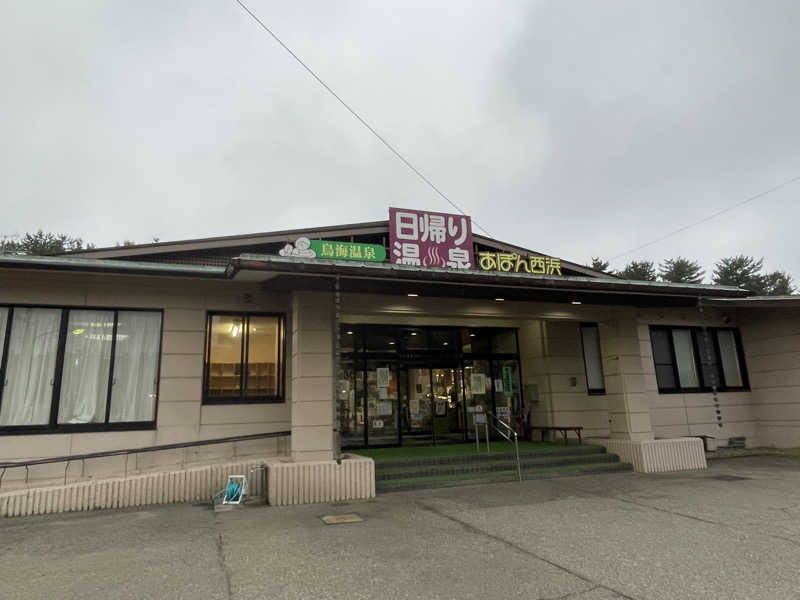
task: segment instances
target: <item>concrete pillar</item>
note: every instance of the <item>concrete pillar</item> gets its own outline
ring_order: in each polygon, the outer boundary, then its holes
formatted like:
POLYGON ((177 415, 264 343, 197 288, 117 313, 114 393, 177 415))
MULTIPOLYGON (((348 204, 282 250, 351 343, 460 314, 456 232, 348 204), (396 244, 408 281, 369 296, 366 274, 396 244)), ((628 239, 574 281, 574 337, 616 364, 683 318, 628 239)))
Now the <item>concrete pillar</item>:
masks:
POLYGON ((599 323, 599 330, 609 416, 610 437, 635 441, 648 440, 653 439, 648 397, 646 393, 638 333, 638 325, 635 309, 618 309, 611 320, 599 323))
POLYGON ((291 453, 294 461, 333 460, 333 322, 333 294, 328 292, 294 292, 292 299, 292 310, 291 429, 291 453))

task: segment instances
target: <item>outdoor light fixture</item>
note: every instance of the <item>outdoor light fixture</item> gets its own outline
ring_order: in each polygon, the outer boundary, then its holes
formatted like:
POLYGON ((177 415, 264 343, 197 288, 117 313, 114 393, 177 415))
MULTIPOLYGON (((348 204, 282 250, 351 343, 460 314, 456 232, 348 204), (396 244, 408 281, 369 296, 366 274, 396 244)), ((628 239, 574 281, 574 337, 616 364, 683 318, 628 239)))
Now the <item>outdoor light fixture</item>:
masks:
POLYGON ((407 296, 410 297, 418 297, 419 294, 415 293, 408 293, 407 296))
POLYGON ((502 298, 498 297, 499 298, 495 298, 495 301, 500 302, 504 301, 506 299, 502 298))

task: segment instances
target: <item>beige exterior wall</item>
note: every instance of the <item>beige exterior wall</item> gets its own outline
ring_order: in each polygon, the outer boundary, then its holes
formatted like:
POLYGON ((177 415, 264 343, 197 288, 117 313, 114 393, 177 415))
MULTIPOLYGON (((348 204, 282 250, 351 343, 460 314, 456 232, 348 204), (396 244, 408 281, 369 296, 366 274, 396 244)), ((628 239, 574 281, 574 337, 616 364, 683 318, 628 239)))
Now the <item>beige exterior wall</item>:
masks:
POLYGON ((800 310, 784 309, 741 310, 737 315, 741 323, 741 329, 752 393, 754 409, 757 421, 756 436, 759 445, 777 447, 800 447, 800 310))
POLYGON ((520 354, 526 405, 532 408, 533 423, 543 425, 583 425, 587 437, 618 437, 637 440, 703 435, 713 435, 724 445, 729 437, 746 436, 748 446, 764 445, 772 434, 794 440, 783 425, 762 423, 759 405, 766 404, 765 410, 796 420, 800 446, 800 401, 779 406, 769 399, 781 394, 775 379, 788 370, 800 387, 800 313, 794 313, 796 337, 781 340, 782 370, 761 376, 755 354, 769 351, 771 343, 762 340, 762 347, 748 348, 753 341, 780 333, 780 312, 768 320, 773 331, 756 332, 764 327, 750 315, 742 315, 743 323, 738 323, 734 312, 706 308, 703 316, 696 308, 676 309, 644 309, 598 306, 423 298, 411 298, 344 294, 344 321, 354 323, 386 323, 419 325, 502 326, 519 328, 520 354), (715 399, 712 393, 660 394, 657 387, 649 331, 649 325, 728 326, 741 328, 753 392, 719 392, 715 399), (588 395, 579 326, 580 322, 599 323, 606 387, 606 395, 588 395), (722 417, 722 428, 717 424, 716 413, 718 406, 722 417))
POLYGON ((331 461, 334 454, 333 419, 334 414, 333 395, 333 331, 334 327, 333 298, 331 293, 309 292, 298 292, 293 295, 291 335, 293 340, 291 356, 292 364, 291 386, 293 391, 291 403, 291 443, 292 457, 297 461, 331 461))
MULTIPOLYGON (((0 436, 0 461, 48 457, 199 440, 246 434, 288 430, 291 426, 290 404, 291 386, 287 385, 286 403, 272 404, 201 405, 206 311, 225 310, 286 313, 289 323, 291 308, 287 295, 263 292, 257 284, 238 284, 234 282, 110 275, 95 275, 33 271, 0 270, 0 303, 38 304, 59 306, 163 309, 163 332, 156 430, 16 435, 0 436)), ((274 455, 288 452, 288 440, 270 439, 223 445, 215 445, 131 456, 127 460, 127 471, 131 473, 250 455, 274 455)), ((69 465, 69 479, 115 475, 126 471, 125 457, 113 457, 69 465)), ((63 481, 64 464, 31 467, 30 480, 55 479, 63 481)), ((3 477, 3 490, 25 477, 24 469, 12 469, 3 477)), ((291 364, 287 361, 286 382, 291 379, 291 364)), ((287 354, 291 355, 291 339, 287 339, 287 354)))
MULTIPOLYGON (((733 312, 707 308, 702 315, 697 309, 651 309, 638 311, 638 331, 646 394, 649 402, 652 427, 656 438, 670 438, 699 435, 712 435, 724 446, 728 438, 744 436, 748 447, 761 445, 757 431, 756 401, 752 392, 721 392, 716 395, 717 404, 712 393, 662 394, 658 392, 649 331, 649 325, 740 327, 733 312), (722 417, 722 428, 718 423, 716 417, 717 406, 722 417)), ((746 359, 748 371, 750 371, 750 361, 746 359)), ((746 350, 747 342, 743 341, 746 350)))
MULTIPOLYGON (((709 309, 704 317, 695 309, 640 309, 600 306, 342 294, 342 322, 420 325, 497 326, 518 328, 524 395, 536 425, 583 425, 586 436, 638 440, 708 434, 723 441, 732 436, 746 436, 748 445, 800 445, 800 311, 774 310, 726 311, 709 309), (719 393, 716 398, 711 394, 658 394, 649 335, 649 324, 700 326, 704 325, 741 327, 752 392, 719 393), (606 383, 606 395, 587 394, 579 322, 598 322, 606 383), (716 422, 717 407, 722 414, 722 428, 716 422)), ((333 310, 331 294, 311 293, 282 294, 264 291, 258 283, 35 271, 0 270, 0 303, 159 309, 164 313, 157 429, 143 431, 0 436, 0 460, 18 460, 285 430, 293 431, 291 453, 296 460, 329 460, 333 454, 333 363, 332 358, 333 310), (280 404, 202 405, 201 398, 206 313, 215 310, 278 312, 287 315, 286 401, 280 404)), ((70 466, 69 480, 157 470, 243 456, 289 454, 288 442, 270 440, 223 446, 210 446, 123 458, 108 458, 70 466)), ((32 468, 31 480, 63 480, 63 464, 32 468)), ((25 470, 7 472, 2 489, 17 486, 25 470)))

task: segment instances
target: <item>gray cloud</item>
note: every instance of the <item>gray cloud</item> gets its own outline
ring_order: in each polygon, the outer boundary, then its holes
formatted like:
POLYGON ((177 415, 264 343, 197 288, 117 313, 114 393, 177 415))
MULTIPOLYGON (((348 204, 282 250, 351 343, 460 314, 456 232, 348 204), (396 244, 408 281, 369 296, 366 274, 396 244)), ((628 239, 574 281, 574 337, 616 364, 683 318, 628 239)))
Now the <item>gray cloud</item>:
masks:
MULTIPOLYGON (((794 2, 683 1, 446 3, 278 2, 252 0, 250 7, 377 128, 494 236, 578 261, 624 251, 800 173, 800 68, 800 5, 794 2)), ((422 185, 231 2, 177 3, 4 3, 0 25, 0 137, 0 194, 4 215, 0 233, 43 228, 70 232, 102 245, 121 240, 173 239, 386 218, 388 205, 447 210, 447 205, 422 185)), ((800 277, 800 263, 793 240, 799 186, 789 188, 627 258, 660 258, 682 253, 709 265, 720 256, 742 252, 765 256, 770 267, 788 268, 800 277)))

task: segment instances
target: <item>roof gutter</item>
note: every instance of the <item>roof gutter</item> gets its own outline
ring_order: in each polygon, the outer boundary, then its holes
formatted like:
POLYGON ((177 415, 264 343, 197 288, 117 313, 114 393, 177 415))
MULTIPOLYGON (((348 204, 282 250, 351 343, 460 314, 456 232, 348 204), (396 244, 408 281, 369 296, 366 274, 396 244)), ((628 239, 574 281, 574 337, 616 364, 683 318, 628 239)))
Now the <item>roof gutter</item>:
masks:
POLYGON ((399 281, 427 281, 452 284, 480 286, 511 287, 531 289, 574 291, 586 291, 615 294, 620 293, 656 296, 678 296, 696 298, 703 296, 716 297, 744 297, 748 291, 734 287, 635 281, 619 279, 566 276, 562 277, 490 271, 444 269, 440 268, 424 268, 386 263, 289 258, 271 255, 244 254, 239 257, 232 259, 228 269, 231 278, 240 270, 258 270, 284 274, 369 279, 391 279, 399 281))
POLYGON ((219 279, 227 279, 227 268, 215 266, 171 264, 147 262, 80 258, 57 256, 32 256, 0 255, 0 268, 47 270, 82 272, 94 272, 139 275, 146 275, 219 279))

